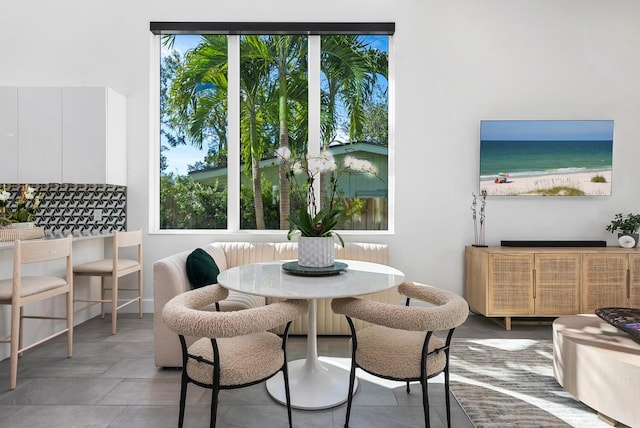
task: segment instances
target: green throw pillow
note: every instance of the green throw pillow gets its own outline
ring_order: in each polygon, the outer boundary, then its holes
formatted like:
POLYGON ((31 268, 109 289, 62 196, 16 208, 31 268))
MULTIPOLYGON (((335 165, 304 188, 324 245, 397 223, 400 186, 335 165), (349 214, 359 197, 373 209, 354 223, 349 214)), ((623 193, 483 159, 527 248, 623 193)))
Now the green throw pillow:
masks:
POLYGON ((220 272, 218 267, 212 257, 207 252, 200 248, 196 248, 187 258, 186 263, 186 272, 192 289, 202 287, 208 285, 217 283, 217 277, 220 272))

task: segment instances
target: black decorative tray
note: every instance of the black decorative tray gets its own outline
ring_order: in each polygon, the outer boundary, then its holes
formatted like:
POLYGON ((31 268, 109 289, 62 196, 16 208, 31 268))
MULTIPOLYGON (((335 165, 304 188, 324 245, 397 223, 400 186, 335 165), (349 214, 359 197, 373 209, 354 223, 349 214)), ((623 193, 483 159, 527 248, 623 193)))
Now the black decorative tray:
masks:
POLYGON ((300 266, 297 261, 292 261, 283 263, 282 268, 285 272, 302 276, 323 276, 336 275, 345 271, 348 266, 346 263, 336 262, 333 265, 325 267, 312 267, 300 266))
POLYGON ((640 344, 640 309, 613 307, 609 307, 605 308, 599 308, 595 310, 596 315, 613 326, 629 334, 634 341, 640 344))

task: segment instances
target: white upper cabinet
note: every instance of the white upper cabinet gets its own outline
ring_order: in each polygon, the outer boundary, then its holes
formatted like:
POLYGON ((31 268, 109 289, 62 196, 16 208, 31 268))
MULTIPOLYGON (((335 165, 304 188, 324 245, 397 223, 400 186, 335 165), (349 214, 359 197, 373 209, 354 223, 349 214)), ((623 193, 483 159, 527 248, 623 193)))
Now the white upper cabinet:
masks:
POLYGON ((0 87, 0 152, 2 161, 0 164, 0 183, 13 183, 18 181, 18 167, 17 163, 18 155, 18 147, 17 134, 18 130, 17 107, 17 88, 12 88, 0 87))
POLYGON ((18 172, 18 183, 36 183, 61 182, 62 176, 62 131, 61 110, 62 92, 60 88, 18 88, 18 154, 17 158, 18 172))
POLYGON ((126 185, 127 177, 126 146, 126 99, 109 88, 97 87, 79 88, 64 88, 62 94, 62 127, 63 131, 62 150, 62 181, 68 183, 101 183, 126 185))
POLYGON ((52 182, 87 183, 127 185, 126 98, 106 87, 18 87, 0 87, 0 149, 3 154, 3 166, 0 170, 0 183, 47 183, 52 182))

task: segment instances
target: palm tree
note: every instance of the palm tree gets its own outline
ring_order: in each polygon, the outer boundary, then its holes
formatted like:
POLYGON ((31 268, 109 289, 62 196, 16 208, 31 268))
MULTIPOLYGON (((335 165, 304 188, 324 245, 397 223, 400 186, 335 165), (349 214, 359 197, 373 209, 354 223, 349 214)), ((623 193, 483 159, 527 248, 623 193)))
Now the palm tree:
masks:
MULTIPOLYGON (((188 142, 201 150, 204 142, 215 145, 213 152, 226 152, 227 139, 226 135, 227 113, 227 90, 228 86, 227 73, 228 66, 226 36, 202 36, 200 43, 192 50, 186 53, 181 65, 176 68, 167 101, 167 107, 172 123, 183 131, 188 142)), ((166 43, 176 36, 170 36, 166 43)), ((226 163, 226 159, 221 162, 226 163)))
POLYGON ((259 164, 265 152, 266 142, 264 136, 265 115, 260 110, 269 104, 269 100, 267 91, 270 73, 269 56, 265 40, 258 36, 247 36, 242 39, 241 48, 241 129, 242 141, 249 141, 249 144, 243 144, 243 153, 249 152, 247 157, 251 159, 249 175, 251 176, 256 224, 256 229, 265 229, 264 208, 262 197, 261 177, 259 164))
MULTIPOLYGON (((322 94, 322 110, 321 125, 323 149, 328 149, 330 144, 336 139, 339 122, 337 105, 339 101, 343 101, 349 125, 349 141, 358 141, 362 135, 366 114, 365 107, 370 104, 377 80, 378 74, 386 78, 388 74, 388 57, 386 53, 371 48, 362 36, 351 35, 322 36, 321 69, 325 79, 322 94)), ((323 192, 327 189, 327 174, 321 174, 321 188, 323 192)))
POLYGON ((321 68, 326 82, 322 93, 323 103, 322 140, 323 148, 327 148, 335 137, 338 123, 337 119, 337 104, 340 99, 344 102, 350 125, 350 139, 354 139, 361 129, 362 109, 364 102, 372 93, 375 81, 375 75, 372 75, 366 54, 366 45, 356 36, 327 36, 322 38, 321 68))
MULTIPOLYGON (((306 37, 296 36, 270 36, 269 41, 272 57, 272 61, 275 66, 277 83, 278 105, 279 148, 289 148, 289 103, 290 99, 289 88, 290 83, 294 85, 296 94, 300 95, 300 89, 306 86, 306 81, 301 79, 307 70, 306 55, 306 37)), ((287 163, 281 158, 279 169, 280 201, 279 211, 280 215, 280 229, 289 229, 288 217, 290 213, 290 185, 287 177, 288 167, 287 163)), ((308 104, 305 99, 303 104, 308 104)))

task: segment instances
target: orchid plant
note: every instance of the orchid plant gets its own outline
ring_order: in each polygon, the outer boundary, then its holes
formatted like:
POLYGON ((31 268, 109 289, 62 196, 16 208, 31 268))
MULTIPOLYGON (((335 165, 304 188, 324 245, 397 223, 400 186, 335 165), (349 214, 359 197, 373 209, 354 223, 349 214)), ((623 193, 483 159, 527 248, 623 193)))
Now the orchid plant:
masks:
POLYGON ((305 182, 303 191, 306 195, 306 206, 301 207, 296 215, 289 215, 290 228, 287 237, 290 241, 297 232, 306 237, 325 237, 336 236, 343 247, 344 242, 341 236, 334 230, 342 213, 342 207, 336 204, 339 195, 338 188, 338 183, 342 175, 347 172, 358 172, 367 173, 377 176, 376 168, 369 161, 357 159, 351 156, 345 156, 342 162, 338 164, 331 153, 326 150, 318 155, 307 154, 305 158, 294 158, 287 147, 281 147, 276 152, 276 156, 286 162, 288 166, 287 178, 291 184, 296 183, 296 175, 303 175, 305 182), (328 180, 328 198, 324 205, 318 208, 314 186, 316 179, 320 179, 321 174, 329 174, 328 180))

